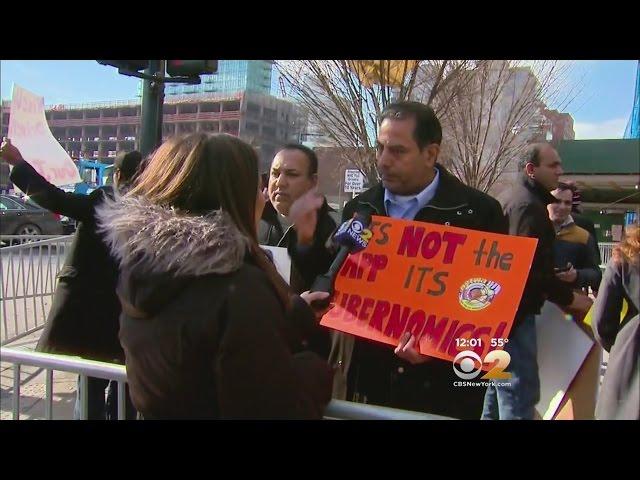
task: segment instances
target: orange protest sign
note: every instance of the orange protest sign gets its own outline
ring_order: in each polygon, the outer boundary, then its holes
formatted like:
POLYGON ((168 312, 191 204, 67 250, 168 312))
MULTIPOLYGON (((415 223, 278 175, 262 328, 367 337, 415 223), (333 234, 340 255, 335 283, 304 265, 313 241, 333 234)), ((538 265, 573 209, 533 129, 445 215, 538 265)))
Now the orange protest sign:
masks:
POLYGON ((401 335, 408 330, 415 335, 420 353, 452 361, 460 351, 472 350, 483 358, 489 351, 502 348, 505 343, 498 340, 507 338, 526 282, 537 243, 536 239, 482 232, 448 226, 373 216, 371 229, 373 234, 366 249, 347 258, 335 282, 334 308, 323 317, 321 324, 344 332, 396 346, 401 335))

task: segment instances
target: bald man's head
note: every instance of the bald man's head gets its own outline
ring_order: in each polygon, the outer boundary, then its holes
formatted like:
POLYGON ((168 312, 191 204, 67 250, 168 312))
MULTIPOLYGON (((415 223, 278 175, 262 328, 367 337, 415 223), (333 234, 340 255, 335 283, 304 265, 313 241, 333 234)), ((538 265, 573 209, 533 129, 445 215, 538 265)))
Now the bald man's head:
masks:
POLYGON ((563 173, 560 157, 554 147, 548 143, 544 142, 530 145, 519 163, 519 169, 548 191, 551 191, 557 188, 560 177, 563 173))

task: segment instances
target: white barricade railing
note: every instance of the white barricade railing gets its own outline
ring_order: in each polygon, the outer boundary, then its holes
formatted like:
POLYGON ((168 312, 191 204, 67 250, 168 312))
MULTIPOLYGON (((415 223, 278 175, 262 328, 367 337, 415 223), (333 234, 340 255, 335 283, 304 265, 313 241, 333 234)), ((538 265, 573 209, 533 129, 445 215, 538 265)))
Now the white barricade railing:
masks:
MULTIPOLYGON (((56 277, 64 262, 67 250, 73 236, 57 236, 49 239, 0 248, 0 311, 2 318, 0 325, 0 344, 5 345, 34 332, 43 326, 49 311, 56 286, 56 277)), ((1 236, 0 240, 12 240, 12 236, 1 236)))
POLYGON ((118 382, 118 420, 126 418, 125 396, 126 370, 125 366, 88 360, 77 357, 49 354, 14 348, 2 347, 0 351, 0 361, 13 364, 13 381, 12 404, 13 420, 19 420, 20 408, 21 366, 32 366, 46 369, 45 386, 45 417, 49 420, 53 418, 53 371, 61 371, 79 374, 81 384, 80 419, 88 419, 88 394, 87 377, 101 378, 118 382))
POLYGON ((38 242, 46 240, 61 238, 61 235, 0 235, 0 247, 15 246, 30 243, 38 242))
MULTIPOLYGON (((125 384, 127 380, 125 366, 87 360, 77 357, 49 354, 14 348, 2 347, 0 351, 0 361, 13 364, 13 383, 12 402, 13 419, 18 420, 20 411, 20 369, 22 365, 39 367, 46 370, 45 418, 52 419, 53 411, 52 396, 53 371, 61 371, 80 374, 81 389, 82 393, 80 415, 81 419, 87 419, 87 377, 95 377, 118 382, 118 420, 125 419, 125 384)), ((324 418, 334 420, 452 420, 451 418, 430 414, 338 400, 332 400, 325 409, 324 418)))
POLYGON ((404 410, 368 404, 358 403, 333 399, 327 406, 324 412, 324 419, 329 420, 455 420, 452 418, 420 412, 404 410))

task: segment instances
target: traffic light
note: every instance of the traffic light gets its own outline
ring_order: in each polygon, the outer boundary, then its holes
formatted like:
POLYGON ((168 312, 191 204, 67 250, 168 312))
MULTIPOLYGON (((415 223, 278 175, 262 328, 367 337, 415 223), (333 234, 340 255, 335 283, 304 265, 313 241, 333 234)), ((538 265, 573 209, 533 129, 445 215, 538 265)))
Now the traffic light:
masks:
POLYGON ((147 69, 149 65, 149 60, 96 60, 99 64, 113 66, 119 69, 130 71, 139 71, 147 69))
POLYGON ((167 60, 166 72, 173 77, 189 77, 198 76, 202 74, 213 74, 217 72, 218 64, 218 60, 167 60))

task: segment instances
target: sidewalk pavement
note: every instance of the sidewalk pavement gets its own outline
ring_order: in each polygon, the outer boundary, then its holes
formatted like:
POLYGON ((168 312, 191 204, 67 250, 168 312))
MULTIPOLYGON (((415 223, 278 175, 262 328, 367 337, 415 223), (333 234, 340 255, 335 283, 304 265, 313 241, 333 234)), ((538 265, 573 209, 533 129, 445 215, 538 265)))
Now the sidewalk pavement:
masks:
MULTIPOLYGON (((45 420, 45 385, 46 371, 40 367, 22 366, 20 373, 20 420, 45 420)), ((54 371, 52 388, 53 394, 53 403, 52 416, 54 420, 72 420, 75 404, 77 381, 77 374, 54 371)), ((13 393, 14 371, 12 364, 0 361, 0 384, 1 388, 0 401, 0 420, 13 420, 13 393)), ((37 331, 31 335, 20 339, 7 345, 7 347, 34 350, 41 331, 37 331)))

